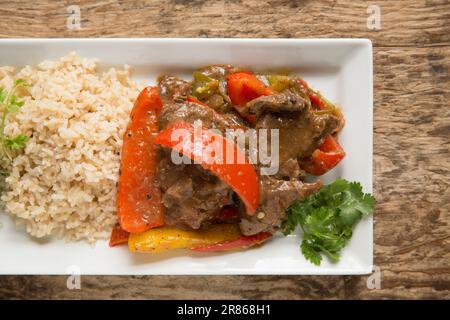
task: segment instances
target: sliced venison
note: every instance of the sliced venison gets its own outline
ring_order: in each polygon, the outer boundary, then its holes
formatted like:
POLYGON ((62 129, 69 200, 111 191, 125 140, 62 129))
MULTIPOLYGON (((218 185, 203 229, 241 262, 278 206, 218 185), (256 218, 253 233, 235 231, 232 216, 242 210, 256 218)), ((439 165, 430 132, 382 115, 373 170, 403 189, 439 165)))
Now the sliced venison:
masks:
POLYGON ((311 155, 313 151, 319 147, 325 137, 332 133, 339 123, 339 120, 333 114, 319 114, 312 111, 307 107, 301 111, 290 113, 285 113, 281 114, 269 112, 262 114, 255 126, 256 129, 279 129, 279 148, 280 164, 292 158, 302 159, 311 155))
POLYGON ((224 133, 226 129, 237 128, 243 128, 241 119, 234 113, 221 114, 215 111, 211 108, 190 102, 182 102, 180 103, 170 103, 165 105, 161 113, 159 125, 161 130, 167 127, 171 123, 181 120, 192 124, 196 121, 200 120, 203 128, 208 129, 217 129, 224 133))
POLYGON ((171 161, 169 152, 164 152, 157 168, 157 180, 163 194, 162 200, 165 208, 165 221, 166 225, 172 226, 183 229, 198 229, 212 223, 217 217, 221 208, 230 202, 231 189, 217 177, 197 165, 184 164, 176 165, 171 161))
POLYGON ((268 176, 261 176, 261 189, 262 193, 261 204, 256 214, 252 216, 242 215, 240 224, 241 232, 245 235, 253 235, 263 231, 269 231, 279 226, 282 221, 286 219, 286 209, 296 201, 304 198, 320 189, 322 184, 320 182, 312 183, 304 183, 298 180, 285 181, 276 179, 268 176))
POLYGON ((309 105, 309 101, 297 94, 289 90, 283 92, 278 94, 259 97, 248 102, 246 106, 249 114, 256 116, 258 118, 265 113, 280 114, 284 114, 294 112, 301 112, 306 109, 309 105))
POLYGON ((164 104, 171 103, 175 101, 179 101, 180 102, 186 100, 187 96, 191 93, 192 87, 191 83, 178 78, 178 77, 170 75, 163 75, 158 78, 158 90, 161 97, 164 103, 164 104))

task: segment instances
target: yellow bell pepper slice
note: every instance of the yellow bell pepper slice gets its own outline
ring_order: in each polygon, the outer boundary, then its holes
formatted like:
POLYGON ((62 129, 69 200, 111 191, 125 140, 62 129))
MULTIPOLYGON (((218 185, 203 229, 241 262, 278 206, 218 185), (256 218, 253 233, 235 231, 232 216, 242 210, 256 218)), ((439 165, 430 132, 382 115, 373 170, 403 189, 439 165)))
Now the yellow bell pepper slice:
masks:
POLYGON ((177 249, 189 249, 222 243, 239 239, 242 236, 238 226, 231 224, 219 224, 210 226, 209 228, 204 230, 188 231, 178 229, 173 227, 165 226, 156 228, 137 234, 130 234, 128 241, 129 250, 133 252, 150 253, 156 253, 168 250, 177 249))

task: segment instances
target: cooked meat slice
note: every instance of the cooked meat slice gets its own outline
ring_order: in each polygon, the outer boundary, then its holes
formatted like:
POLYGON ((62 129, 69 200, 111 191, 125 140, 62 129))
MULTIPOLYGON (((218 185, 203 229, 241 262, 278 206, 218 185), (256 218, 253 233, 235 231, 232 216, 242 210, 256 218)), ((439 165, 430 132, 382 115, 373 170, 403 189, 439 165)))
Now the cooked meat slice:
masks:
POLYGON ((176 165, 172 163, 169 152, 164 152, 158 165, 157 170, 157 177, 158 183, 163 193, 162 201, 165 208, 165 223, 170 226, 173 226, 184 229, 197 229, 210 223, 215 219, 220 209, 224 206, 229 203, 231 189, 217 177, 197 165, 176 165))
MULTIPOLYGON (((198 165, 176 165, 170 160, 170 150, 163 150, 157 170, 158 181, 163 193, 163 202, 165 209, 165 224, 185 229, 197 229, 214 221, 221 208, 229 203, 232 191, 230 187, 213 174, 198 165)), ((160 116, 160 129, 166 128, 169 124, 180 120, 191 123, 201 119, 203 128, 213 128, 224 132, 228 128, 242 127, 237 115, 229 114, 220 114, 208 107, 185 101, 181 103, 169 103, 164 106, 160 116)))
POLYGON ((197 120, 201 120, 204 128, 210 129, 212 128, 217 129, 224 133, 227 128, 242 128, 242 122, 238 115, 232 113, 222 114, 216 112, 211 108, 194 103, 188 102, 183 102, 181 103, 170 103, 164 106, 160 116, 160 129, 164 129, 171 123, 180 120, 190 123, 193 123, 197 120))
POLYGON ((233 71, 234 71, 233 67, 229 65, 222 65, 219 64, 215 65, 209 65, 204 67, 200 69, 198 69, 198 71, 210 77, 211 78, 218 80, 225 79, 228 74, 233 71))
POLYGON ((286 218, 286 209, 296 201, 302 199, 311 194, 319 190, 322 184, 320 182, 312 183, 305 183, 296 180, 290 181, 280 180, 267 176, 261 176, 261 187, 262 195, 261 204, 257 212, 254 216, 249 216, 245 214, 241 217, 240 227, 243 234, 246 235, 252 235, 264 231, 268 231, 279 226, 282 221, 286 218))
POLYGON ((334 115, 328 114, 319 114, 312 112, 307 108, 301 112, 282 114, 267 113, 262 115, 254 126, 258 129, 279 129, 279 157, 281 165, 285 161, 292 158, 302 159, 310 156, 315 149, 317 149, 327 135, 331 134, 338 125, 339 120, 334 115))
POLYGON ((176 101, 184 101, 190 93, 192 88, 192 84, 191 83, 170 75, 163 75, 158 78, 158 87, 159 93, 165 104, 166 103, 176 101))
POLYGON ((279 114, 289 112, 300 112, 304 110, 309 107, 309 101, 297 94, 289 90, 283 92, 278 94, 265 96, 261 96, 247 103, 248 112, 258 118, 264 113, 269 112, 279 114))
POLYGON ((186 175, 181 177, 172 184, 168 186, 164 194, 163 198, 163 202, 166 206, 170 206, 172 203, 176 202, 180 203, 184 202, 188 199, 193 195, 193 182, 191 177, 186 175))
POLYGON ((298 180, 304 177, 304 171, 300 169, 300 167, 297 159, 293 158, 287 160, 280 164, 278 173, 274 177, 283 180, 298 180))

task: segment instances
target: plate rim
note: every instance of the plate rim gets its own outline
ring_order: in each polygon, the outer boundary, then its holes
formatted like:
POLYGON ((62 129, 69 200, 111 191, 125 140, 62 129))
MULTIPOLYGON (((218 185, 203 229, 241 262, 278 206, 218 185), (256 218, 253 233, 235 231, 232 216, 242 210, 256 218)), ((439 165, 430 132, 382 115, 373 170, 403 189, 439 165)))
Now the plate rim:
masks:
MULTIPOLYGON (((371 153, 368 156, 368 161, 370 173, 369 178, 369 192, 373 194, 373 111, 374 107, 373 100, 373 51, 372 40, 365 38, 304 38, 300 39, 272 38, 159 38, 140 37, 138 38, 6 38, 0 39, 0 46, 12 44, 28 44, 33 45, 57 43, 144 43, 167 43, 171 44, 184 43, 194 43, 198 42, 209 43, 232 43, 241 45, 270 44, 287 44, 306 45, 327 44, 347 46, 362 46, 368 50, 368 63, 369 69, 367 73, 368 79, 368 103, 370 106, 368 115, 370 126, 369 145, 371 153)), ((151 275, 229 275, 236 275, 240 274, 245 275, 347 275, 370 274, 373 269, 373 257, 374 243, 373 234, 374 222, 373 217, 370 217, 370 223, 371 239, 370 244, 371 260, 371 265, 359 268, 323 269, 318 267, 316 272, 308 272, 309 269, 298 272, 281 271, 275 272, 267 272, 266 270, 249 272, 248 268, 237 272, 215 272, 189 273, 167 273, 161 272, 145 273, 151 275)), ((82 274, 91 275, 135 275, 144 273, 131 272, 111 273, 92 273, 88 272, 82 274)), ((34 272, 18 273, 12 273, 0 271, 0 274, 39 274, 34 272)), ((44 273, 47 274, 63 274, 61 273, 44 273)))

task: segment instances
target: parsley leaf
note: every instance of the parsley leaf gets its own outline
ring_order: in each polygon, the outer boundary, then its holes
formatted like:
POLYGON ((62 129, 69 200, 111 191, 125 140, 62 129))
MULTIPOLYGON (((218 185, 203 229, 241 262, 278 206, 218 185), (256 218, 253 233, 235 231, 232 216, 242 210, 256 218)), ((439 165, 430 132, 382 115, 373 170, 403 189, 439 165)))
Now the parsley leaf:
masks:
POLYGON ((2 87, 0 87, 0 102, 2 105, 5 100, 7 96, 7 91, 2 87))
POLYGON ((303 200, 297 202, 288 209, 288 217, 283 226, 285 235, 292 233, 299 225, 302 229, 304 238, 301 245, 301 250, 303 254, 308 260, 317 265, 320 265, 322 253, 327 255, 333 261, 338 261, 340 257, 340 252, 346 245, 351 238, 353 228, 360 219, 364 216, 372 214, 374 207, 375 201, 372 195, 363 193, 361 185, 356 182, 349 182, 343 179, 338 179, 330 185, 325 186, 318 192, 311 195, 303 200))
POLYGON ((27 80, 21 79, 16 79, 14 82, 14 87, 30 87, 30 84, 25 81, 27 80))
POLYGON ((0 125, 0 149, 1 155, 5 159, 11 161, 12 159, 12 155, 11 150, 16 150, 20 149, 24 147, 29 138, 25 134, 20 134, 15 137, 11 137, 5 134, 6 119, 8 114, 14 114, 18 112, 20 108, 24 106, 25 102, 19 99, 15 94, 16 90, 20 87, 26 87, 30 86, 25 80, 21 79, 16 79, 9 93, 4 87, 0 87, 0 108, 1 112, 0 125))
POLYGON ((301 246, 301 251, 305 258, 312 262, 312 263, 316 265, 320 265, 322 258, 322 257, 320 253, 320 249, 316 249, 311 243, 306 240, 303 240, 301 246))
POLYGON ((6 136, 5 141, 5 145, 11 149, 16 150, 23 148, 28 141, 29 139, 29 137, 23 134, 20 134, 13 138, 6 136))
POLYGON ((14 114, 16 114, 19 110, 24 104, 24 101, 19 101, 15 95, 12 95, 9 100, 9 104, 7 106, 7 112, 14 114))

